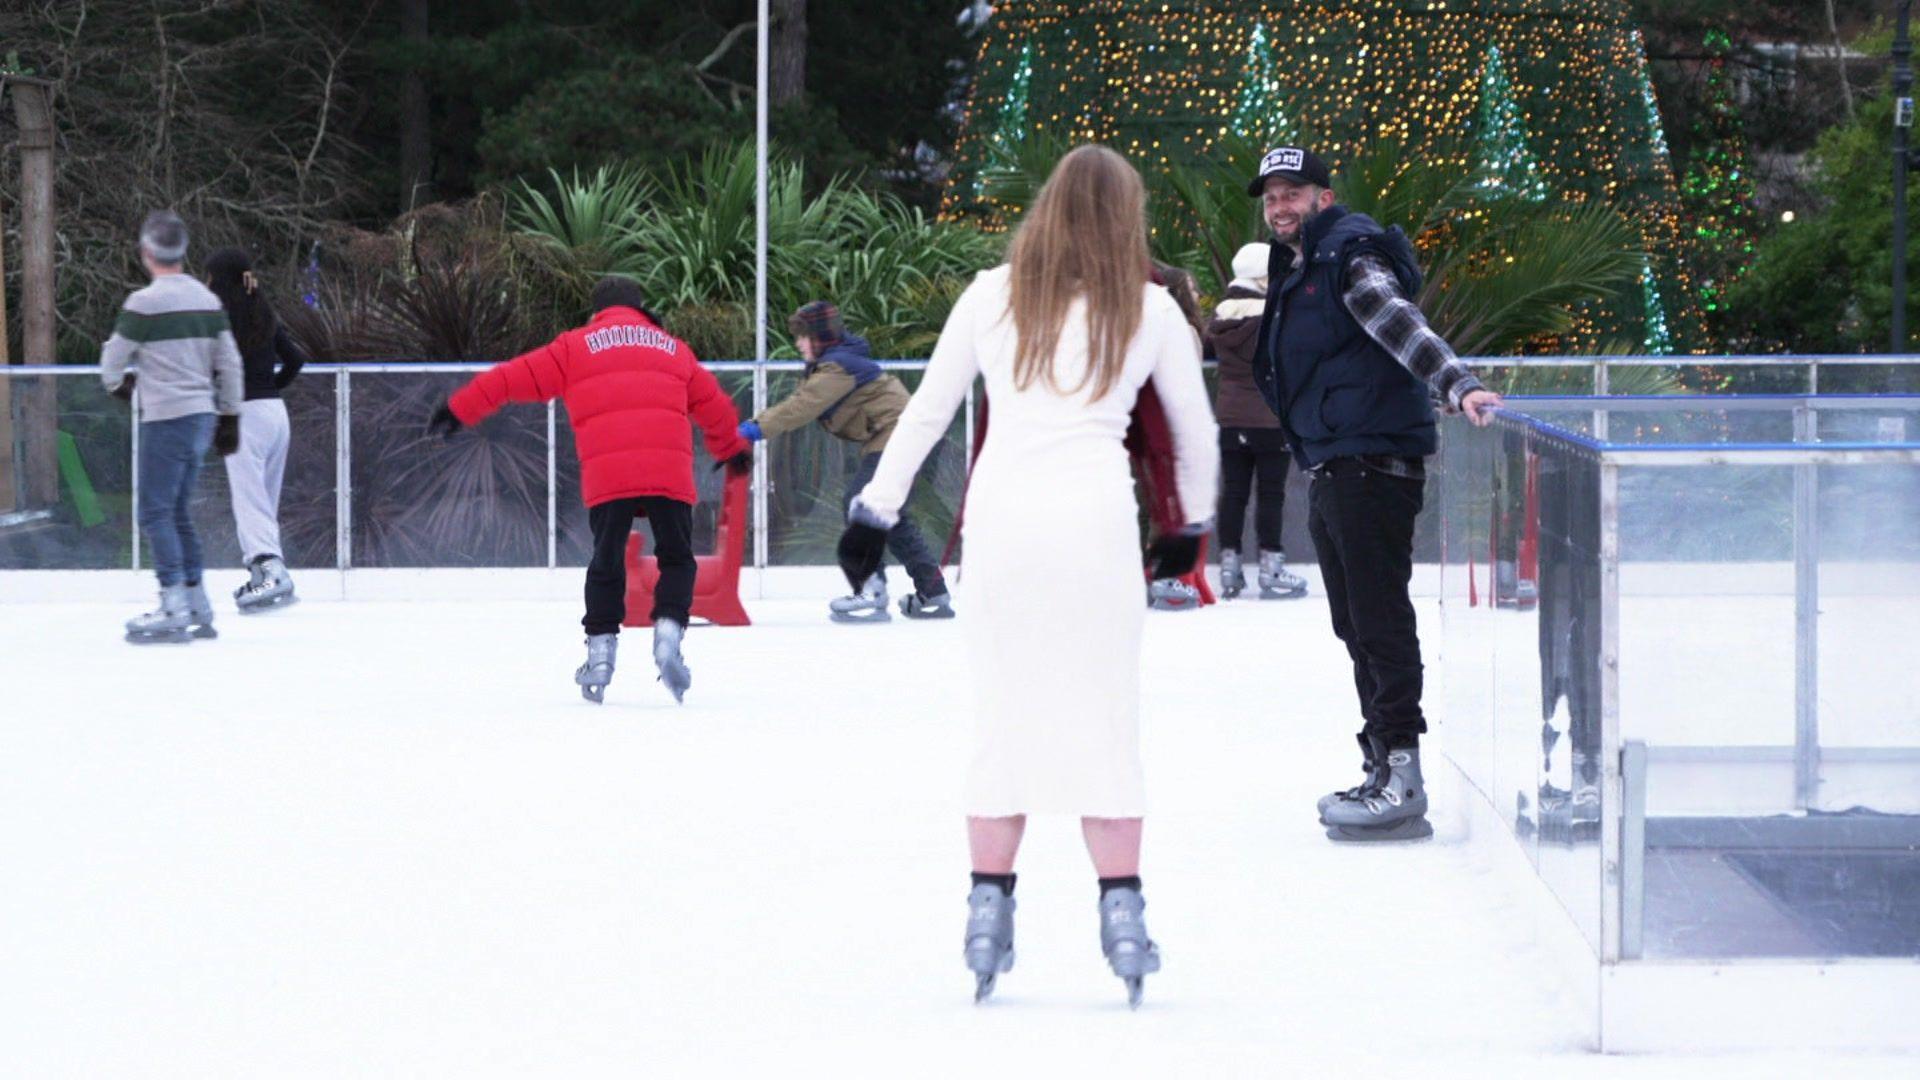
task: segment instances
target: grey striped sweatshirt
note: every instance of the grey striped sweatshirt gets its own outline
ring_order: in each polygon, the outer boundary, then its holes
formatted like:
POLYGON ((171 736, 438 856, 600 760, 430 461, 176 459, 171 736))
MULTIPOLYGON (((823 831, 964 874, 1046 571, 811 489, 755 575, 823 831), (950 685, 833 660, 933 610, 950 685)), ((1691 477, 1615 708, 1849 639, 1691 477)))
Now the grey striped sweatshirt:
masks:
POLYGON ((161 276, 128 297, 101 352, 101 382, 110 392, 120 386, 131 363, 137 368, 136 395, 142 421, 162 421, 205 412, 237 415, 243 398, 242 362, 219 298, 194 277, 181 273, 161 276))

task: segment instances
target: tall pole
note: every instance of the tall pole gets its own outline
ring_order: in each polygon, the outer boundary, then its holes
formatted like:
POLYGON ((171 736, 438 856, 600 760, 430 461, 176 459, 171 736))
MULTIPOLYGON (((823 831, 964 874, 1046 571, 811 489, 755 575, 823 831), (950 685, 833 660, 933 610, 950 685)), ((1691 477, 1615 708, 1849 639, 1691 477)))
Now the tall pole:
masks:
MULTIPOLYGON (((754 336, 755 357, 753 401, 755 416, 767 408, 767 334, 768 156, 769 79, 769 0, 758 0, 756 35, 756 172, 754 336)), ((765 596, 765 570, 768 559, 768 506, 769 464, 765 440, 756 444, 753 499, 754 543, 757 595, 765 596)))
POLYGON ((1913 117, 1911 42, 1909 35, 1911 0, 1900 0, 1892 49, 1895 120, 1893 159, 1893 200, 1892 303, 1890 352, 1897 355, 1906 353, 1907 203, 1907 186, 1909 165, 1909 138, 1913 117))

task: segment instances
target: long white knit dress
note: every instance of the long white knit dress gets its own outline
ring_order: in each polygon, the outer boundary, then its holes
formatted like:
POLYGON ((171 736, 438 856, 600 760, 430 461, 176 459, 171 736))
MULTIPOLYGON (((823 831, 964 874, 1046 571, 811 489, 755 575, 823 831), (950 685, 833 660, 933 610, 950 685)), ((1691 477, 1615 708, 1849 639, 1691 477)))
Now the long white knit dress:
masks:
MULTIPOLYGON (((1139 745, 1141 639, 1146 610, 1134 482, 1123 440, 1139 389, 1152 378, 1175 439, 1178 490, 1188 518, 1204 522, 1213 512, 1218 468, 1217 438, 1194 333, 1165 289, 1150 284, 1143 290, 1143 316, 1117 384, 1096 401, 1088 389, 1062 395, 1040 380, 1026 390, 1015 389, 1012 372, 1016 336, 1008 306, 1010 271, 1004 266, 981 273, 955 304, 926 372, 859 501, 886 518, 897 514, 921 461, 945 432, 976 375, 984 377, 990 408, 988 431, 969 488, 964 514, 961 616, 969 647, 975 721, 974 752, 967 779, 966 813, 986 817, 1049 812, 1098 817, 1139 817, 1146 809, 1139 745)), ((1085 310, 1077 301, 1065 321, 1054 360, 1059 386, 1074 387, 1089 363, 1085 310)))

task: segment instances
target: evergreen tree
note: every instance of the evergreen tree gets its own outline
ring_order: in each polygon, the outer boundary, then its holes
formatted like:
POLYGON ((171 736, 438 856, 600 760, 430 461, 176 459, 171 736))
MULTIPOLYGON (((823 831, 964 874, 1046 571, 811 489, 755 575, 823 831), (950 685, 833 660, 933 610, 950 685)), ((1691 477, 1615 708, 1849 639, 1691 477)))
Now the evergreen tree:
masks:
MULTIPOLYGON (((1708 344, 1685 263, 1675 257, 1682 229, 1673 173, 1654 144, 1662 138, 1646 108, 1645 65, 1627 0, 1511 0, 1482 4, 1384 3, 1380 0, 1325 0, 1287 6, 1284 19, 1261 0, 1003 0, 987 22, 943 210, 998 219, 1002 209, 972 181, 992 161, 1009 97, 1022 99, 1028 128, 1068 142, 1100 141, 1146 168, 1216 156, 1224 135, 1259 136, 1241 127, 1258 111, 1283 118, 1338 170, 1363 146, 1396 145, 1407 156, 1445 154, 1489 159, 1505 187, 1532 200, 1604 201, 1640 226, 1677 348, 1685 350, 1708 344), (1460 146, 1462 132, 1478 138, 1460 146)), ((1640 296, 1626 296, 1610 311, 1584 315, 1574 337, 1588 342, 1640 329, 1640 296)))
POLYGON ((1728 61, 1732 43, 1723 30, 1709 31, 1705 43, 1709 58, 1702 104, 1694 125, 1694 151, 1680 188, 1687 217, 1691 253, 1698 275, 1696 296, 1711 321, 1724 315, 1727 290, 1745 273, 1753 258, 1755 213, 1753 182, 1743 122, 1728 61))

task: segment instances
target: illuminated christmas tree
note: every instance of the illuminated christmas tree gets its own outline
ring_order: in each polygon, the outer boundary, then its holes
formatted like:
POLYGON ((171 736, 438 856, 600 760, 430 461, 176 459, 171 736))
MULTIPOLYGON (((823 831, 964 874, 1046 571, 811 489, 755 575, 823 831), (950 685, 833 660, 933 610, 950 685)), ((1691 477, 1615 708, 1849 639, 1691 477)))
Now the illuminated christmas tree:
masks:
MULTIPOLYGON (((1268 129, 1289 130, 1339 168, 1356 148, 1390 142, 1410 156, 1445 153, 1493 165, 1504 189, 1532 200, 1605 201, 1643 229, 1670 339, 1682 351, 1707 344, 1688 261, 1681 257, 1680 201, 1627 0, 1003 0, 986 26, 943 211, 998 220, 1001 211, 973 182, 1001 144, 1009 102, 1017 99, 1028 129, 1063 141, 1103 141, 1150 171, 1157 163, 1208 158, 1230 135, 1259 133, 1259 113, 1272 114, 1268 129)), ((1611 326, 1639 329, 1640 304, 1628 299, 1624 310, 1593 316, 1611 326)))
POLYGON ((1716 30, 1708 33, 1705 44, 1709 58, 1702 107, 1693 127, 1695 146, 1680 187, 1691 240, 1691 252, 1697 272, 1697 295, 1710 320, 1723 310, 1725 292, 1748 268, 1754 252, 1754 193, 1749 157, 1733 79, 1727 62, 1732 43, 1724 32, 1716 30))

